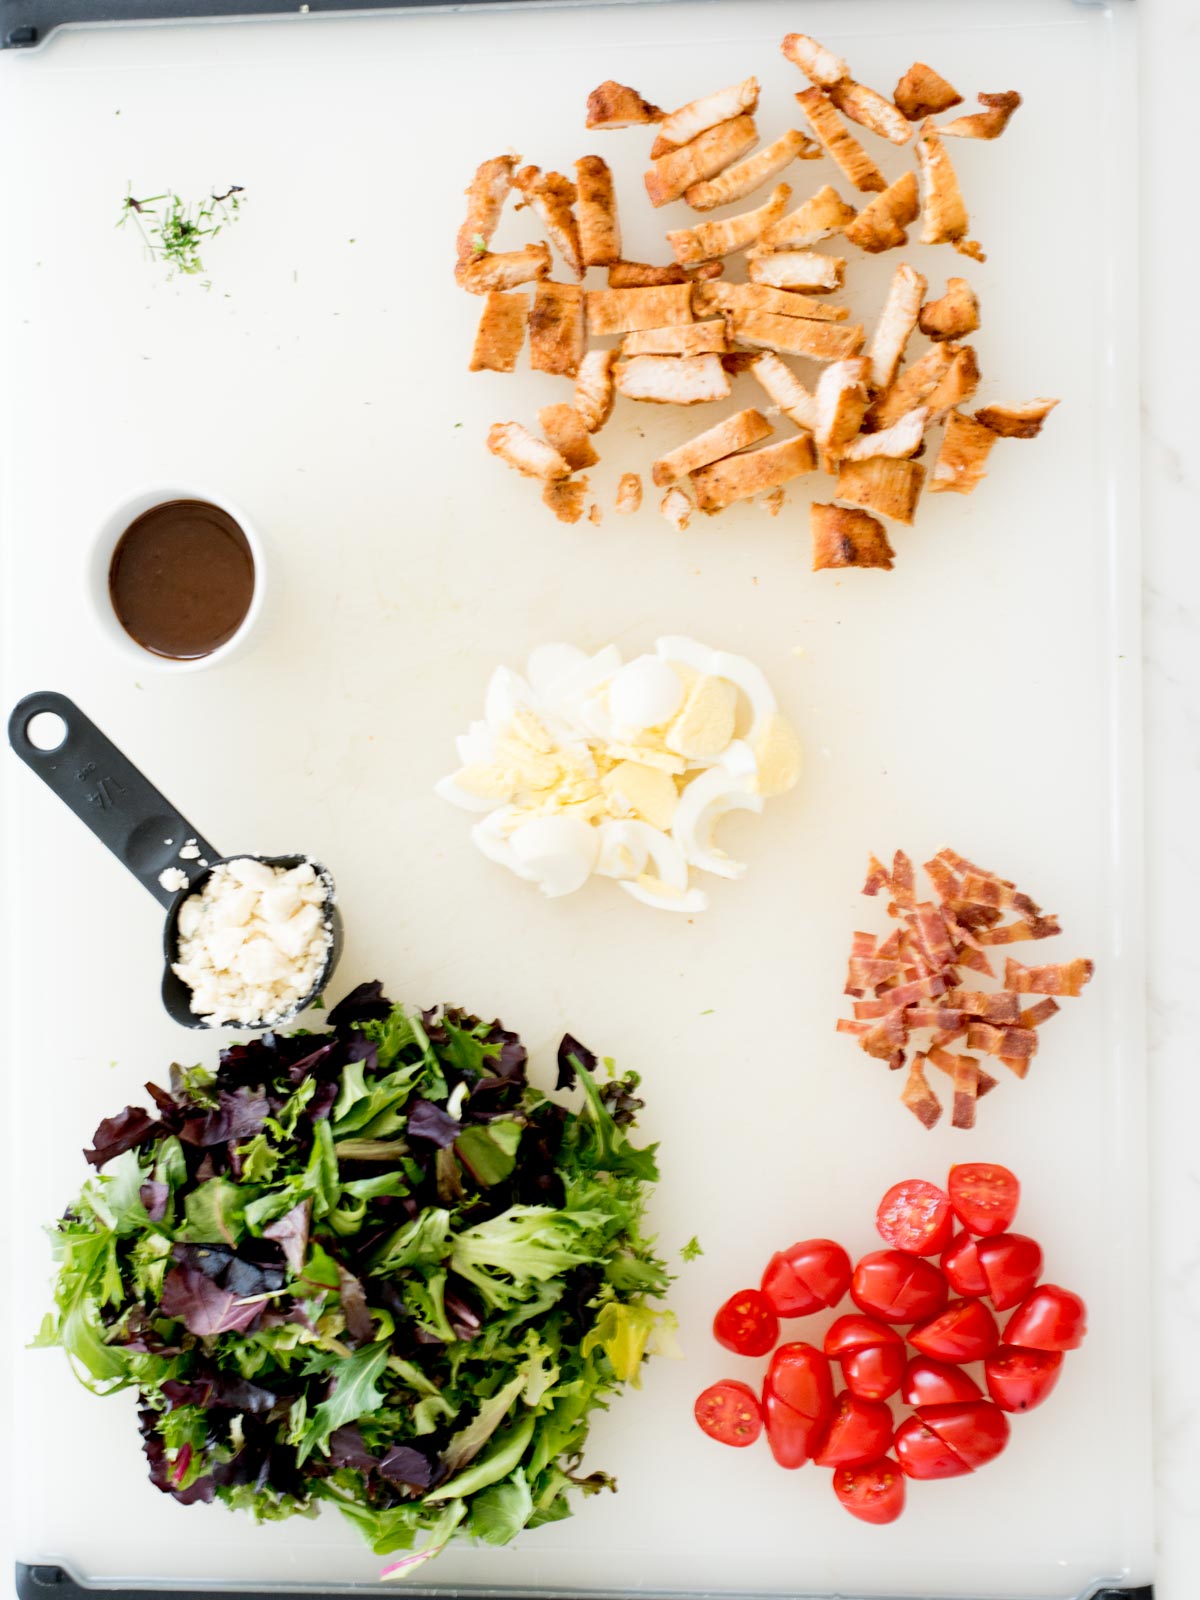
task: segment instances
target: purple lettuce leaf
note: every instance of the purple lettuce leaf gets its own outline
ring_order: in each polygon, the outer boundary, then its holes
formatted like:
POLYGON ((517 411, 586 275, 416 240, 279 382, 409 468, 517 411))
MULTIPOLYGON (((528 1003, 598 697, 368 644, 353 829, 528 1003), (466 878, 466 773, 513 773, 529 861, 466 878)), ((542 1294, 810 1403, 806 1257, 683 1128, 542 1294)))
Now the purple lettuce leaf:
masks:
POLYGON ((410 1102, 406 1130, 407 1138, 427 1141, 442 1149, 450 1146, 462 1131, 461 1123, 446 1113, 443 1108, 425 1099, 417 1098, 410 1102))
POLYGON ((191 1332, 199 1336, 209 1336, 230 1331, 245 1331, 254 1323, 263 1308, 261 1301, 253 1300, 248 1303, 195 1267, 188 1265, 174 1265, 164 1278, 161 1300, 162 1315, 181 1322, 191 1332))
POLYGON ((266 1097, 252 1094, 250 1089, 243 1087, 231 1093, 222 1090, 218 1096, 218 1106, 215 1110, 193 1111, 185 1117, 178 1134, 182 1142, 205 1148, 254 1137, 262 1128, 270 1108, 266 1097))
POLYGON ((92 1147, 83 1151, 86 1160, 97 1169, 124 1152, 136 1148, 162 1132, 161 1124, 149 1116, 145 1109, 126 1106, 117 1116, 105 1119, 98 1126, 93 1136, 92 1147))
POLYGON ((263 1229, 263 1237, 279 1244, 292 1275, 297 1278, 302 1272, 308 1243, 311 1206, 311 1198, 307 1198, 276 1221, 263 1229))
POLYGON ((362 1281, 339 1262, 335 1262, 339 1283, 339 1292, 349 1345, 366 1344, 372 1342, 375 1336, 375 1324, 368 1309, 366 1296, 362 1281))
POLYGON ((393 1446, 378 1464, 379 1474, 394 1484, 428 1491, 433 1484, 438 1465, 424 1452, 409 1445, 399 1444, 393 1446))
POLYGON ((589 1072, 594 1072, 597 1065, 597 1056, 567 1032, 559 1044, 557 1055, 557 1073, 556 1088, 560 1090, 575 1088, 577 1081, 577 1073, 572 1057, 589 1072))
POLYGON ((339 1002, 329 1014, 328 1020, 331 1027, 340 1032, 347 1031, 358 1023, 373 1020, 387 1020, 394 1006, 383 995, 383 988, 380 980, 359 985, 339 1002))
POLYGON ((171 1188, 165 1183, 156 1181, 147 1181, 139 1187, 139 1197, 149 1219, 154 1222, 161 1222, 165 1216, 171 1188))
POLYGON ((172 1410, 184 1405, 193 1405, 205 1410, 218 1409, 241 1413, 266 1414, 276 1403, 279 1397, 275 1392, 238 1377, 214 1370, 185 1380, 170 1379, 163 1382, 160 1387, 172 1410))
POLYGON ((350 1423, 339 1427, 329 1437, 329 1463, 334 1469, 347 1468, 368 1472, 378 1465, 379 1458, 367 1448, 358 1424, 350 1423))

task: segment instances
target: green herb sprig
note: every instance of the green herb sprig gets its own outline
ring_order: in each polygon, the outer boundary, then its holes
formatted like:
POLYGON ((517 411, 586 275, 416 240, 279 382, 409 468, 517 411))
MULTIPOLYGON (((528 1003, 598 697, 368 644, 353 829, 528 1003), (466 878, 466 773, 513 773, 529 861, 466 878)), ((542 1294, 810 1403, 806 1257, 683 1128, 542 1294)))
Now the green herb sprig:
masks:
POLYGON ((243 186, 233 185, 222 194, 213 193, 201 200, 189 203, 171 190, 139 200, 129 190, 116 226, 123 229, 132 220, 141 234, 148 255, 166 265, 169 279, 177 275, 198 276, 205 272, 201 250, 225 228, 237 221, 245 196, 243 186))

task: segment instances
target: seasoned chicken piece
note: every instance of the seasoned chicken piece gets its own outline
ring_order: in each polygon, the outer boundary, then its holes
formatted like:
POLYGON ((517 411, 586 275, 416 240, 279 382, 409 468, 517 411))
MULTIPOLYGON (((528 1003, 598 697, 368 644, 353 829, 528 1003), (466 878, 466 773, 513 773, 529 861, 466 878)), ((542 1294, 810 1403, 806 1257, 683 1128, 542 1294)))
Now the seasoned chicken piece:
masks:
POLYGON ((478 255, 463 266, 457 275, 460 286, 472 293, 479 294, 508 290, 532 281, 544 279, 548 276, 551 261, 549 247, 543 242, 527 245, 520 251, 478 255))
POLYGON ((1046 417, 1060 402, 1055 398, 1038 398, 1021 405, 1011 406, 992 405, 976 411, 973 418, 1000 436, 1024 439, 1035 437, 1039 434, 1046 417))
POLYGON ((739 500, 748 499, 761 492, 770 490, 815 469, 816 459, 811 438, 806 434, 799 434, 781 442, 720 460, 693 472, 691 478, 699 508, 711 514, 739 500))
POLYGON ((810 529, 812 540, 812 567, 814 571, 838 567, 872 567, 892 570, 894 555, 883 525, 867 512, 826 503, 813 503, 810 509, 810 529))
POLYGON ((782 217, 761 233, 755 252, 805 249, 843 229, 856 215, 855 208, 845 203, 832 186, 826 185, 796 209, 782 217))
POLYGON ((848 307, 827 303, 805 295, 760 284, 705 283, 696 285, 692 293, 693 311, 702 316, 712 312, 760 311, 812 320, 841 322, 849 317, 848 307))
POLYGON ((939 423, 950 409, 959 405, 974 394, 980 381, 980 374, 974 349, 968 344, 955 349, 954 357, 949 366, 927 398, 932 423, 939 423))
POLYGON ((590 129, 617 129, 635 125, 653 124, 662 120, 664 113, 660 108, 647 101, 634 89, 610 79, 600 85, 588 95, 586 126, 590 129))
POLYGON ((561 402, 540 408, 538 415, 539 422, 547 439, 574 472, 594 465, 599 459, 592 445, 589 431, 583 418, 572 404, 561 402))
POLYGON ((601 336, 673 326, 692 321, 692 285, 685 284, 658 287, 594 290, 586 291, 586 302, 588 329, 594 335, 601 336))
POLYGON ((870 401, 868 385, 869 361, 862 356, 830 363, 822 372, 816 390, 816 421, 814 437, 817 446, 835 456, 857 433, 870 401))
POLYGON ((477 331, 469 366, 470 371, 489 370, 508 373, 513 371, 524 340, 529 306, 526 294, 492 292, 487 295, 477 331))
POLYGON ((865 206, 855 219, 844 228, 845 238, 868 253, 879 253, 908 243, 907 225, 916 220, 919 213, 918 185, 915 173, 910 170, 865 206))
POLYGON ((584 477, 577 480, 571 479, 549 482, 545 485, 542 495, 543 502, 552 510, 559 521, 570 524, 578 523, 583 516, 588 489, 588 479, 584 477))
POLYGON ((759 442, 774 432, 771 425, 757 409, 749 408, 704 431, 654 462, 652 469, 653 482, 658 486, 663 487, 701 468, 759 442))
POLYGON ((693 509, 692 503, 684 492, 676 486, 669 489, 660 503, 661 514, 674 526, 677 532, 684 532, 689 526, 693 509))
POLYGON ((778 356, 770 351, 756 357, 751 364, 750 370, 772 400, 797 427, 811 432, 817 426, 817 409, 816 396, 809 391, 778 356))
POLYGON ((919 319, 920 330, 935 342, 958 339, 976 330, 980 325, 978 300, 967 281, 959 276, 947 279, 947 291, 940 299, 928 302, 921 308, 919 319))
POLYGON ((567 478, 571 469, 555 449, 532 434, 522 423, 510 421, 493 425, 487 436, 487 446, 490 452, 498 456, 523 475, 549 481, 567 478))
POLYGON ((885 178, 860 144, 848 131, 833 104, 820 88, 814 87, 796 94, 796 98, 807 118, 817 139, 855 187, 863 191, 883 191, 887 186, 885 178))
POLYGON ((913 456, 921 447, 930 416, 929 407, 923 406, 914 409, 888 428, 874 433, 860 434, 842 447, 840 454, 842 461, 859 461, 877 457, 903 458, 913 456))
POLYGON ((842 286, 845 258, 828 256, 809 250, 789 250, 754 256, 748 263, 749 277, 753 283, 781 289, 807 291, 811 293, 830 292, 842 286))
POLYGON ((951 411, 947 420, 946 428, 929 483, 929 493, 953 492, 963 494, 971 493, 985 475, 987 458, 998 436, 987 426, 957 411, 951 411))
POLYGON ((632 332, 624 337, 622 344, 622 355, 627 356, 650 354, 688 356, 709 353, 723 354, 727 348, 725 320, 718 319, 664 328, 632 332))
POLYGON ((586 345, 582 288, 577 285, 559 283, 548 280, 536 284, 529 319, 530 361, 532 369, 561 375, 574 376, 583 357, 586 345))
POLYGON ((863 85, 848 79, 830 87, 827 91, 835 106, 847 117, 876 134, 898 145, 903 145, 912 137, 913 128, 893 103, 877 92, 863 85))
POLYGON ((578 226, 572 209, 576 199, 576 187, 563 175, 557 172, 543 173, 537 166, 525 166, 515 176, 513 182, 523 195, 526 204, 533 208, 541 220, 551 241, 576 279, 582 278, 583 272, 578 226))
POLYGON ((668 266, 658 266, 636 262, 620 261, 609 266, 607 277, 608 287, 614 288, 654 287, 696 282, 721 277, 726 269, 721 261, 708 262, 687 271, 676 262, 668 266))
POLYGON ((909 367, 890 385, 874 403, 867 416, 864 432, 880 431, 891 426, 913 409, 925 403, 934 392, 953 364, 958 347, 937 345, 909 367))
POLYGON ((731 391, 730 381, 717 355, 707 354, 690 357, 642 355, 618 362, 615 371, 616 389, 631 400, 682 405, 698 404, 727 397, 731 391))
POLYGON ((746 153, 757 140, 757 132, 753 117, 745 114, 709 129, 690 142, 659 157, 645 176, 645 185, 652 205, 660 207, 681 197, 689 187, 712 178, 746 153))
POLYGON ((756 209, 717 221, 702 222, 693 228, 667 231, 666 237, 680 265, 689 265, 742 250, 783 214, 791 194, 790 186, 781 184, 776 187, 767 201, 756 209))
POLYGON ((926 471, 920 463, 911 460, 874 457, 843 463, 838 474, 836 492, 838 497, 905 524, 911 523, 926 471))
POLYGON ((465 266, 487 252, 513 181, 513 173, 521 157, 514 155, 504 155, 486 161, 478 167, 465 193, 468 201, 466 217, 458 232, 456 244, 456 277, 465 266))
POLYGON ((785 36, 781 44, 781 51, 787 59, 800 68, 813 84, 822 87, 828 87, 840 83, 849 78, 849 68, 845 61, 821 45, 814 38, 802 33, 792 33, 785 36))
POLYGON ((871 364, 870 383, 876 390, 886 390, 891 386, 913 328, 916 324, 926 287, 926 279, 907 264, 902 264, 895 272, 868 351, 871 364))
POLYGON ((959 137, 988 140, 993 140, 1002 134, 1013 114, 1023 101, 1020 95, 1016 90, 993 94, 981 93, 976 97, 985 108, 983 112, 962 116, 940 126, 939 131, 942 137, 959 137))
POLYGON ((954 168, 931 121, 926 120, 915 148, 922 182, 923 227, 920 242, 928 244, 951 243, 959 250, 980 260, 984 259, 977 243, 966 239, 969 218, 954 168))
POLYGON ((621 232, 611 171, 602 157, 588 155, 576 161, 578 201, 577 205, 578 227, 582 262, 586 266, 609 265, 621 259, 621 232))
POLYGON ((629 472, 622 474, 618 484, 615 505, 615 512, 620 515, 634 514, 640 508, 642 501, 642 485, 640 477, 636 473, 629 472))
POLYGON ((574 404, 590 433, 598 431, 609 418, 616 398, 612 372, 620 352, 616 348, 588 351, 581 360, 575 381, 574 404))
POLYGON ((685 191, 684 199, 696 210, 709 210, 732 203, 748 195, 797 159, 819 158, 822 153, 819 145, 794 128, 745 160, 727 169, 712 180, 693 185, 685 191))
POLYGON ((668 114, 662 121, 651 155, 652 160, 689 143, 708 130, 756 109, 759 96, 759 82, 752 76, 743 81, 703 96, 668 114))
POLYGON ((817 321, 754 311, 745 312, 735 311, 731 313, 731 334, 735 341, 751 347, 807 357, 822 361, 840 360, 858 353, 863 343, 862 324, 839 326, 817 321))
POLYGON ((962 102, 962 97, 954 87, 926 64, 918 62, 913 64, 899 81, 893 97, 896 105, 910 122, 920 121, 931 115, 937 114, 962 102))

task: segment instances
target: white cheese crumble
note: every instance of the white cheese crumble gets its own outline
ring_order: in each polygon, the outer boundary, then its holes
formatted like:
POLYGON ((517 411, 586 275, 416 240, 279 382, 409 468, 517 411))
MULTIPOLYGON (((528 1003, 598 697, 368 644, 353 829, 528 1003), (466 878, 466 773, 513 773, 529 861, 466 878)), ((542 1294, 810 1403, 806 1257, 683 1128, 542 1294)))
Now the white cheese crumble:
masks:
POLYGON ((266 1026, 280 1022, 311 993, 318 981, 332 941, 331 907, 332 885, 309 861, 287 870, 245 856, 216 865, 201 890, 184 901, 178 917, 178 958, 171 969, 192 991, 190 1009, 216 1027, 229 1022, 266 1026))
POLYGON ((189 879, 186 873, 177 867, 167 867, 158 876, 159 883, 167 892, 176 893, 187 887, 189 879))
POLYGON ((192 860, 199 860, 201 853, 195 838, 189 838, 178 852, 179 859, 192 860))

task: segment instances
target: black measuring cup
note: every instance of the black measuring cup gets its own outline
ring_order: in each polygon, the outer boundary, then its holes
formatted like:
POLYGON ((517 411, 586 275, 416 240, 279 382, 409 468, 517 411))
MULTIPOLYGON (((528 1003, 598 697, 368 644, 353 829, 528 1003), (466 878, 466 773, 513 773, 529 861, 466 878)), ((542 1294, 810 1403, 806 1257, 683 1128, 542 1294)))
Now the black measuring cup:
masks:
MULTIPOLYGON (((171 1019, 188 1028, 209 1027, 208 1019, 190 1010, 191 991, 171 970, 178 953, 178 917, 186 898, 203 888, 214 867, 226 861, 252 859, 273 867, 292 868, 312 859, 302 855, 221 855, 179 812, 69 698, 52 691, 40 691, 24 697, 11 712, 7 734, 13 750, 124 865, 166 910, 162 1001, 171 1019), (61 719, 66 732, 53 749, 40 749, 29 737, 30 724, 44 712, 61 719), (174 867, 186 873, 187 885, 175 892, 160 883, 160 873, 174 867), (198 856, 182 860, 178 850, 191 841, 198 856)), ((284 1013, 271 1019, 272 1028, 288 1022, 320 995, 330 980, 345 942, 342 919, 335 903, 332 877, 319 863, 310 862, 328 889, 325 909, 332 936, 324 964, 312 989, 284 1013)), ((268 1025, 261 1019, 255 1022, 230 1022, 221 1026, 252 1029, 268 1025)))

